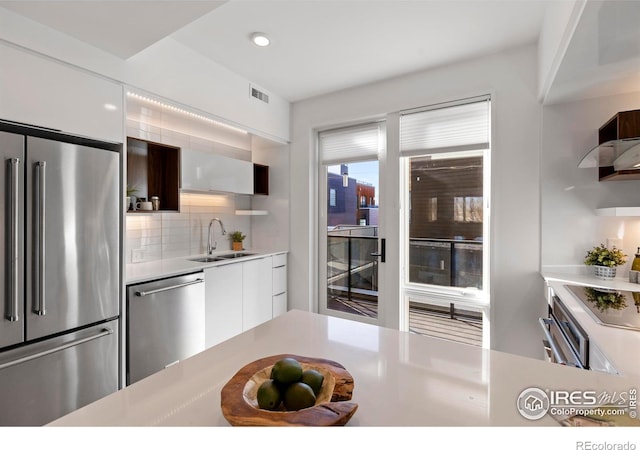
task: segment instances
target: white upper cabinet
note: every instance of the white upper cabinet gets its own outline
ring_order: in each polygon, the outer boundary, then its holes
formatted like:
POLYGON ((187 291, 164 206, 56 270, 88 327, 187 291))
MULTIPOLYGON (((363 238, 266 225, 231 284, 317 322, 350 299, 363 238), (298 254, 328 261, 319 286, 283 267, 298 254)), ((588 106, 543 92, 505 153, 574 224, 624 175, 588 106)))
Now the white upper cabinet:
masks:
POLYGON ((187 191, 226 192, 240 194, 253 194, 253 162, 240 160, 208 152, 182 148, 182 189, 187 191))
POLYGON ((114 142, 123 142, 124 136, 123 101, 123 87, 119 84, 60 63, 4 45, 0 45, 0 119, 60 130, 61 132, 114 142))

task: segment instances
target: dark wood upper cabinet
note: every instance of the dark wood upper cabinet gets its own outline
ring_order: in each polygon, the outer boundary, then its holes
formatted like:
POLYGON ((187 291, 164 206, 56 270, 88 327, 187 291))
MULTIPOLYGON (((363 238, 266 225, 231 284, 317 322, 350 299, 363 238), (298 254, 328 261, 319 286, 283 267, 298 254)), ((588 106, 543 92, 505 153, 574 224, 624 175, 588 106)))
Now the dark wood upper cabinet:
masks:
POLYGON ((612 141, 635 138, 640 138, 640 110, 620 112, 615 115, 599 129, 599 144, 603 144, 607 142, 612 141))
POLYGON ((640 110, 631 110, 617 113, 598 129, 598 145, 587 154, 580 163, 578 167, 597 167, 599 181, 625 180, 640 180, 640 166, 636 166, 640 161, 640 152, 637 147, 640 143, 640 110))
POLYGON ((254 194, 269 195, 269 166, 254 163, 254 194))
POLYGON ((152 196, 158 196, 160 201, 159 212, 179 212, 180 174, 180 148, 154 142, 128 137, 127 142, 127 186, 138 190, 134 195, 139 198, 146 198, 149 202, 152 196))

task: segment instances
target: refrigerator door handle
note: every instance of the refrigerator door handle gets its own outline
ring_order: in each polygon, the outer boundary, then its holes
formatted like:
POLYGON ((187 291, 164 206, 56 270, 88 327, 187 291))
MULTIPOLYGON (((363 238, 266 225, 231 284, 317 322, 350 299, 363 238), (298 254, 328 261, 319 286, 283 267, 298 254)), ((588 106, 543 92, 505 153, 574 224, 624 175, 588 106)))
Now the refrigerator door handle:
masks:
POLYGON ((20 227, 19 218, 19 168, 20 162, 19 158, 11 158, 7 160, 9 167, 9 174, 7 198, 9 217, 9 228, 8 232, 10 248, 7 255, 9 271, 9 275, 7 279, 9 300, 7 303, 9 307, 5 314, 5 318, 10 321, 14 322, 19 320, 19 274, 18 270, 19 252, 19 231, 20 227))
POLYGON ((37 185, 34 190, 34 207, 35 211, 34 232, 34 236, 36 240, 36 247, 34 253, 34 259, 33 294, 34 302, 32 310, 36 315, 45 315, 46 311, 45 306, 45 292, 44 288, 45 274, 45 223, 46 187, 46 161, 39 161, 35 163, 35 170, 36 174, 35 179, 37 185))
POLYGON ((101 338, 108 335, 113 334, 113 330, 105 327, 99 333, 82 338, 76 339, 55 347, 30 355, 10 361, 0 365, 0 370, 1 370, 20 364, 63 350, 97 339, 101 338))

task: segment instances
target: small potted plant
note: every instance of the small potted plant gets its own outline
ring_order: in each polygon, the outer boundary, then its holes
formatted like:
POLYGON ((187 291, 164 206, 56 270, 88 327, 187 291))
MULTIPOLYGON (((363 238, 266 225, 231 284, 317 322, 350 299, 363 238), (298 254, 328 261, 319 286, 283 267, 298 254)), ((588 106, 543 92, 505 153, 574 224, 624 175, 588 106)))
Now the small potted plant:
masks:
POLYGON ((234 251, 239 251, 243 250, 243 240, 247 237, 240 231, 235 231, 231 233, 230 234, 230 239, 232 242, 232 247, 234 251))
POLYGON ((614 278, 616 274, 616 267, 625 264, 627 255, 614 246, 610 249, 603 244, 599 244, 601 246, 595 247, 587 252, 584 262, 587 265, 594 266, 595 274, 596 278, 609 280, 614 278))

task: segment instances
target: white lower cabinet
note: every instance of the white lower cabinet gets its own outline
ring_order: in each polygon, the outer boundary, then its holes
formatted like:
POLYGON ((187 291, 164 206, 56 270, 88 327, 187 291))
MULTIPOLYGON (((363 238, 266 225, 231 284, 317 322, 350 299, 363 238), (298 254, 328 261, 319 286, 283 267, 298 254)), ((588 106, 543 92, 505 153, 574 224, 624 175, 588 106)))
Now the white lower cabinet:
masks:
POLYGON ((284 292, 273 296, 273 316, 274 318, 287 312, 287 294, 288 293, 284 292))
POLYGON ((211 267, 204 270, 205 284, 205 344, 208 348, 265 322, 287 311, 286 282, 286 265, 282 265, 281 254, 247 261, 211 267), (273 264, 279 264, 276 268, 273 264))
POLYGON ((205 346, 208 348, 243 332, 243 264, 237 263, 204 269, 205 285, 205 346))
POLYGON ((273 317, 272 308, 272 257, 268 257, 259 259, 247 261, 242 263, 243 271, 243 312, 242 316, 243 330, 247 330, 269 320, 273 317))
POLYGON ((272 271, 273 277, 272 302, 272 311, 273 317, 276 317, 287 312, 287 277, 286 254, 273 255, 272 262, 273 267, 272 271))

